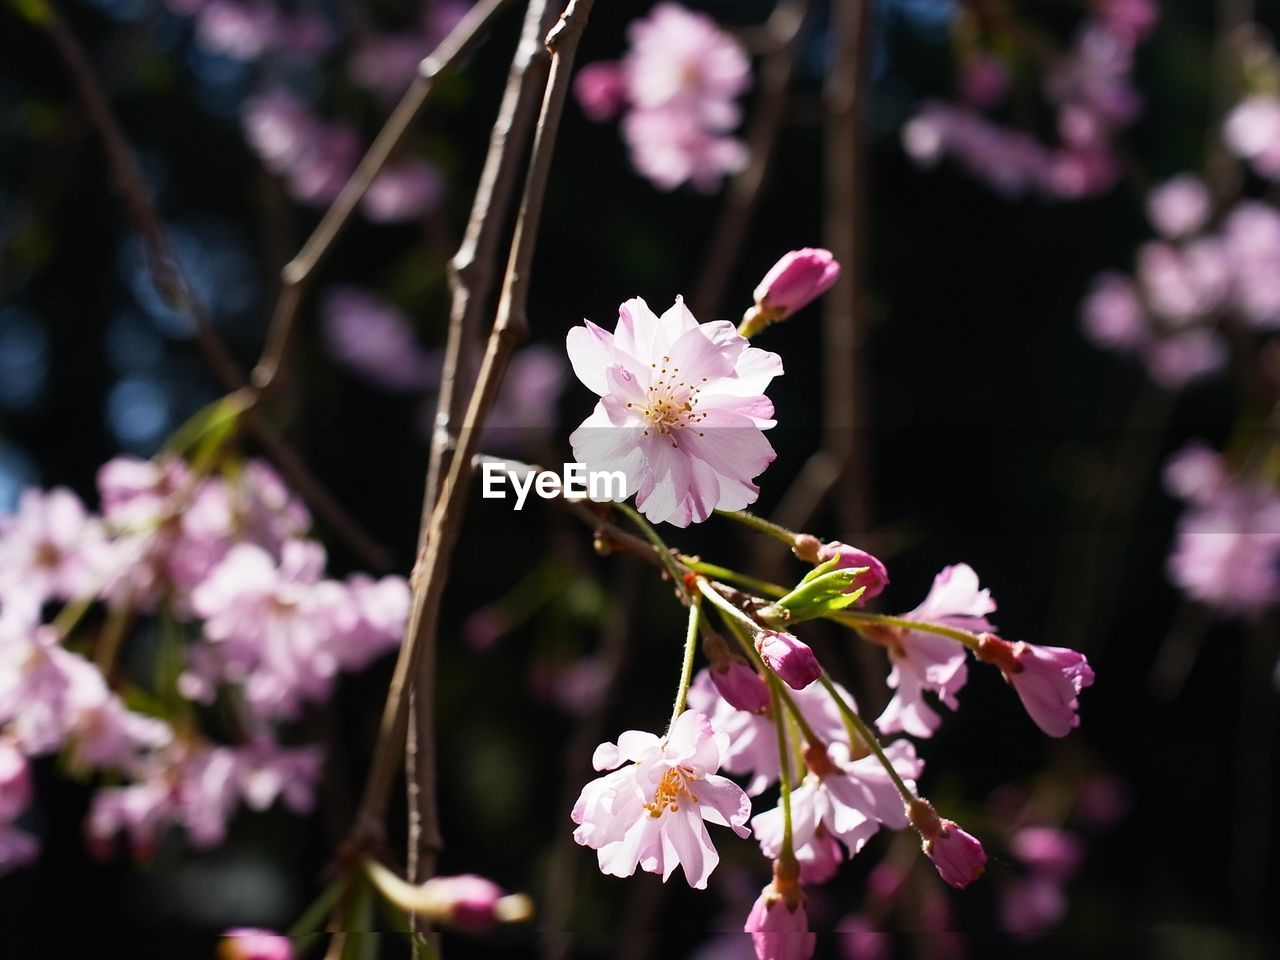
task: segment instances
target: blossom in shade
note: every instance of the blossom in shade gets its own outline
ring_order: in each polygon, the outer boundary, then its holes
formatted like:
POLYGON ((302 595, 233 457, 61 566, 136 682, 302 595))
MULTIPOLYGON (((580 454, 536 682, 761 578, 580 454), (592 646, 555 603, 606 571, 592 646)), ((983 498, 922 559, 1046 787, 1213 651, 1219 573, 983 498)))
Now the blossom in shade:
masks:
POLYGON ((1081 308, 1081 319, 1084 331, 1094 344, 1105 349, 1128 352, 1138 349, 1148 341, 1150 334, 1144 308, 1136 287, 1129 277, 1117 273, 1107 272, 1095 278, 1081 308))
POLYGON ((1150 221, 1160 235, 1168 239, 1176 239, 1196 233, 1205 225, 1212 211, 1212 204, 1207 187, 1201 179, 1193 175, 1185 174, 1173 178, 1159 185, 1147 195, 1147 213, 1150 221))
POLYGON ((727 320, 699 325, 680 299, 659 318, 638 297, 621 305, 616 331, 612 334, 589 321, 569 331, 567 349, 576 376, 601 398, 592 414, 569 438, 576 458, 589 471, 620 471, 627 480, 623 498, 635 495, 637 507, 653 522, 669 522, 680 527, 705 520, 715 509, 737 510, 755 501, 759 491, 753 480, 776 457, 762 430, 773 426, 773 405, 763 393, 769 382, 783 371, 777 355, 750 346, 727 320))
POLYGON ((802 309, 834 285, 840 274, 840 265, 829 250, 815 248, 803 248, 784 255, 766 274, 754 290, 756 305, 776 320, 802 309))
POLYGON ((750 799, 733 781, 717 775, 727 738, 713 731, 706 716, 691 709, 681 714, 663 739, 643 731, 624 731, 617 743, 605 742, 596 749, 593 761, 594 769, 614 771, 587 784, 573 809, 574 841, 596 850, 601 871, 612 876, 630 877, 637 868, 662 875, 665 882, 679 864, 690 886, 701 890, 720 859, 706 829, 705 821, 731 827, 740 837, 749 835, 745 824, 750 814, 750 799))
POLYGON ((327 347, 334 357, 374 385, 397 391, 415 391, 423 389, 432 377, 431 361, 419 344, 408 319, 400 310, 369 292, 355 287, 341 286, 327 290, 322 302, 322 330, 327 347))
POLYGON ((6 738, 0 738, 0 823, 12 823, 29 805, 32 795, 32 786, 30 769, 27 759, 14 743, 6 738))
POLYGON ((921 797, 908 804, 907 815, 912 825, 922 836, 922 849, 934 864, 942 878, 953 887, 964 888, 974 881, 984 872, 987 858, 980 842, 962 829, 953 821, 940 818, 930 803, 921 797))
POLYGON ((237 786, 246 804, 251 810, 260 811, 270 808, 278 799, 282 799, 285 807, 295 814, 308 814, 314 806, 316 784, 319 778, 323 757, 322 751, 317 747, 284 748, 264 736, 235 751, 237 786))
POLYGON ((1011 683, 1031 718, 1048 735, 1061 738, 1079 725, 1078 694, 1093 683, 1094 673, 1083 655, 1069 648, 1038 646, 1022 642, 1010 643, 990 634, 983 634, 975 653, 978 659, 999 667, 1007 680, 1011 683))
POLYGON ((744 932, 750 933, 757 960, 806 960, 813 955, 816 945, 816 935, 809 931, 804 896, 794 875, 794 867, 788 868, 778 861, 775 865, 775 880, 764 888, 750 910, 744 926, 744 932))
MULTIPOLYGON (((877 727, 885 733, 903 732, 920 737, 930 737, 941 723, 941 718, 924 697, 926 690, 935 694, 952 711, 958 707, 957 693, 967 681, 966 649, 956 640, 921 630, 879 629, 873 627, 864 631, 868 637, 884 644, 888 649, 892 666, 887 682, 895 694, 877 720, 877 727)), ((996 605, 988 590, 980 588, 978 575, 966 563, 945 567, 936 577, 925 600, 904 617, 976 632, 993 629, 986 616, 995 611, 996 605)))
POLYGON ((770 691, 758 672, 742 658, 733 653, 722 636, 706 627, 702 631, 702 644, 704 653, 710 663, 709 675, 721 697, 735 708, 752 713, 761 713, 768 709, 770 702, 770 691))
POLYGON ((228 930, 223 934, 218 950, 220 960, 294 960, 295 955, 291 941, 288 937, 269 930, 250 928, 237 928, 228 930))
POLYGON ((100 579, 108 555, 100 522, 90 517, 78 497, 63 487, 46 492, 30 488, 22 493, 15 513, 0 517, 0 596, 22 595, 30 602, 37 605, 49 600, 69 600, 93 594, 101 586, 100 579))
POLYGON ((437 169, 423 160, 409 159, 387 166, 373 179, 361 201, 362 209, 369 220, 379 223, 403 222, 420 218, 435 211, 439 206, 445 191, 444 181, 437 169))
POLYGON ((818 679, 822 673, 822 668, 810 647, 789 633, 765 630, 756 639, 756 648, 766 665, 789 686, 797 690, 802 690, 818 679))
POLYGON ((626 77, 620 63, 598 62, 583 67, 576 75, 573 88, 575 95, 585 114, 593 121, 605 122, 614 118, 622 109, 627 99, 626 77))
POLYGON ((1148 375, 1166 389, 1177 390, 1218 373, 1225 368, 1228 357, 1228 347, 1223 337, 1213 329, 1195 328, 1152 342, 1144 352, 1148 375))

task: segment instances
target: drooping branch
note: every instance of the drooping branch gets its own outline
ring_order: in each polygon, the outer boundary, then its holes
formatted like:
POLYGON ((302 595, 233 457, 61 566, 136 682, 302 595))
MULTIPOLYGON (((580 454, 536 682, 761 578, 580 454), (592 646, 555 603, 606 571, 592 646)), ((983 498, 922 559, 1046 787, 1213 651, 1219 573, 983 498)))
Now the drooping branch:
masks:
MULTIPOLYGON (((437 400, 417 552, 423 555, 441 477, 448 468, 453 444, 452 427, 463 414, 471 383, 473 345, 477 339, 483 311, 490 300, 498 272, 499 244, 512 207, 520 164, 539 108, 540 92, 545 86, 549 60, 543 41, 553 24, 558 10, 547 0, 533 0, 527 5, 521 36, 515 52, 463 240, 448 267, 452 299, 441 384, 437 400)), ((437 810, 435 733, 434 729, 436 648, 434 632, 426 638, 413 688, 406 752, 408 822, 407 878, 417 883, 433 875, 441 841, 437 810)))
POLYGON ((574 55, 593 0, 572 0, 547 38, 551 63, 496 318, 458 440, 458 445, 431 516, 424 553, 414 568, 412 606, 405 638, 391 682, 368 781, 355 828, 357 839, 368 841, 380 836, 407 724, 409 690, 424 648, 433 643, 450 560, 460 531, 469 485, 470 463, 495 400, 509 355, 527 330, 526 306, 529 276, 556 135, 565 102, 574 55))

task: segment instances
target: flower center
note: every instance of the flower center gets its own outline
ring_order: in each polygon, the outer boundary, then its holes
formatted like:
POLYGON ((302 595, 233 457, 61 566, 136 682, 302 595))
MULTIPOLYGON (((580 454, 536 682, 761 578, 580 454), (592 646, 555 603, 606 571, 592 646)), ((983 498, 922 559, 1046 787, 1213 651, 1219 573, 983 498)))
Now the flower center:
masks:
POLYGON ((686 795, 694 804, 699 802, 698 797, 688 789, 687 781, 692 773, 686 768, 670 768, 664 774, 655 792, 653 802, 644 806, 652 818, 660 818, 665 811, 678 812, 680 795, 686 795))
MULTIPOLYGON (((674 433, 703 421, 708 415, 696 410, 700 386, 682 376, 678 367, 669 368, 670 357, 664 356, 661 369, 656 363, 650 366, 658 372, 658 379, 648 387, 646 398, 639 411, 660 435, 671 438, 674 433)), ((671 447, 678 448, 677 441, 671 439, 671 447)), ((699 383, 708 382, 704 376, 699 383)), ((650 435, 647 429, 643 436, 650 435)), ((636 406, 628 402, 627 407, 636 406)))

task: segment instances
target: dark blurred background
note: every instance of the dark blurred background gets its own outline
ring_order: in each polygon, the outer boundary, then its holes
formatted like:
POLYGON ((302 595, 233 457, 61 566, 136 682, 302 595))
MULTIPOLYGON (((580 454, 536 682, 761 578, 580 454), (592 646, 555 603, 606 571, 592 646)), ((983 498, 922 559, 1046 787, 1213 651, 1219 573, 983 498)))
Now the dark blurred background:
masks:
MULTIPOLYGON (((1140 185, 1202 164, 1213 110, 1208 62, 1215 20, 1210 3, 1170 0, 1137 65, 1147 109, 1125 140, 1133 177, 1092 201, 1004 200, 952 167, 922 172, 903 156, 898 129, 921 97, 951 90, 950 5, 940 0, 889 0, 875 4, 866 303, 872 524, 849 530, 824 506, 813 533, 876 546, 892 572, 881 610, 913 608, 943 564, 969 562, 996 599, 1002 636, 1082 649, 1099 677, 1082 698, 1082 728, 1063 742, 1042 737, 992 670, 973 669, 960 709, 921 750, 928 764, 923 784, 941 808, 988 841, 994 859, 983 882, 954 897, 933 876, 913 875, 919 903, 947 897, 969 955, 1219 957, 1275 955, 1276 697, 1269 681, 1276 623, 1221 623, 1188 609, 1164 577, 1177 509, 1157 482, 1161 460, 1195 436, 1219 444, 1234 424, 1240 401, 1228 380, 1169 396, 1080 336, 1076 305, 1100 268, 1126 269, 1145 235, 1140 185), (1000 850, 1001 795, 1036 794, 1089 841, 1064 921, 1041 939, 1022 941, 1003 933, 996 899, 1017 869, 1000 850), (1100 777, 1117 793, 1109 826, 1090 826, 1077 807, 1081 791, 1100 777), (1158 656, 1195 657, 1185 680, 1152 678, 1158 656)), ((677 673, 683 616, 660 583, 622 557, 595 557, 587 529, 539 501, 514 514, 506 503, 473 500, 445 607, 439 704, 445 872, 480 872, 537 900, 542 920, 488 939, 449 938, 450 956, 535 956, 568 930, 577 956, 695 956, 710 931, 733 930, 768 873, 753 842, 716 837, 724 862, 704 895, 644 874, 626 882, 598 876, 592 852, 572 845, 568 811, 589 770, 591 744, 663 722, 677 673), (624 662, 601 701, 601 662, 624 662)), ((6 6, 0 18, 0 505, 10 509, 23 485, 69 485, 92 503, 94 470, 118 451, 151 455, 174 427, 220 393, 184 321, 157 299, 101 149, 49 40, 6 6)), ((90 859, 79 832, 91 789, 40 763, 35 827, 45 848, 38 864, 0 879, 0 954, 76 956, 206 957, 227 925, 287 927, 309 900, 354 811, 391 666, 386 661, 343 685, 331 708, 305 721, 331 751, 318 814, 240 813, 223 848, 195 854, 176 836, 148 864, 90 859)), ((202 52, 187 21, 153 0, 98 0, 61 5, 99 70, 196 287, 245 367, 257 356, 282 266, 319 216, 292 202, 245 145, 238 114, 260 68, 202 52)), ((722 197, 683 190, 662 194, 631 170, 615 124, 594 125, 570 102, 556 154, 530 297, 533 340, 557 348, 584 316, 610 327, 620 301, 639 294, 658 310, 695 286, 722 197)), ((319 295, 305 302, 285 393, 271 412, 317 473, 409 572, 427 454, 418 399, 376 389, 332 359, 319 337, 319 295)), ((340 282, 370 287, 408 313, 424 345, 442 344, 449 299, 443 264, 459 241, 519 22, 511 11, 467 65, 440 84, 414 138, 448 178, 444 206, 421 223, 380 227, 357 218, 324 267, 316 289, 340 282)), ((828 15, 821 3, 802 58, 778 158, 718 317, 738 317, 760 275, 787 249, 822 244, 820 96, 828 15)), ((774 384, 777 461, 761 479, 760 511, 768 515, 820 439, 823 343, 816 305, 758 341, 783 355, 787 374, 774 384)), ((339 60, 299 70, 319 102, 373 135, 386 109, 343 84, 339 60)), ((891 847, 881 835, 810 906, 827 926, 864 903, 867 872, 891 847)), ((880 667, 869 673, 851 635, 813 630, 819 651, 869 704, 884 696, 880 667)), ((578 62, 619 57, 637 5, 598 3, 578 62)), ((570 379, 548 436, 526 454, 554 464, 571 458, 566 438, 595 400, 570 379)), ((671 540, 728 563, 772 550, 715 521, 671 540)), ((906 909, 882 920, 901 956, 953 955, 906 909)), ((1063 0, 1014 4, 1019 13, 1065 32, 1081 8, 1063 0)), ((770 3, 695 3, 730 26, 760 24, 770 3)), ((412 16, 405 0, 384 0, 361 12, 389 28, 412 16)), ((321 527, 339 573, 360 564, 321 527)), ((767 563, 794 577, 800 566, 778 555, 767 563)), ((1257 18, 1275 21, 1280 4, 1262 2, 1257 18)), ((318 7, 343 23, 338 3, 318 7)))

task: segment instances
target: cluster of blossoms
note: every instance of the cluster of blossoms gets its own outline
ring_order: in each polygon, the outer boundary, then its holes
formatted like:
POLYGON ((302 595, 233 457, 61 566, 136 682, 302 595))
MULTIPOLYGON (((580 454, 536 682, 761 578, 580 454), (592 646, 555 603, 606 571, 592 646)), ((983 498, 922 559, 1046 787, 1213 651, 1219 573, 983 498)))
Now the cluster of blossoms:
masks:
MULTIPOLYGON (((93 516, 68 489, 26 490, 14 514, 0 518, 0 765, 0 818, 9 824, 25 806, 30 784, 25 759, 59 753, 75 771, 107 773, 113 785, 96 791, 86 828, 93 850, 106 855, 118 834, 125 833, 136 856, 146 856, 169 826, 182 826, 195 846, 213 846, 223 839, 228 819, 241 802, 258 811, 280 801, 297 813, 311 808, 321 755, 313 746, 283 746, 277 738, 278 724, 297 718, 305 704, 327 700, 339 671, 359 670, 400 641, 408 611, 409 591, 403 579, 354 576, 344 582, 324 578, 325 552, 308 534, 310 517, 269 466, 252 460, 220 475, 204 475, 179 459, 142 460, 122 458, 104 464, 97 478, 103 513, 93 516), (134 628, 157 647, 156 662, 174 665, 146 683, 135 677, 121 649, 134 628), (230 705, 236 720, 227 744, 201 728, 201 708, 219 699, 230 705)), ((35 855, 34 843, 6 827, 0 857, 0 871, 35 855)))
POLYGON ((1169 574, 1174 583, 1190 597, 1228 615, 1253 617, 1280 601, 1280 491, 1262 479, 1233 473, 1223 456, 1198 443, 1179 452, 1167 465, 1164 479, 1169 492, 1188 505, 1178 524, 1176 544, 1169 561, 1169 574))
MULTIPOLYGON (((425 434, 429 435, 444 362, 443 352, 422 347, 406 314, 368 290, 341 285, 326 292, 322 304, 322 333, 330 354, 371 385, 389 391, 426 394, 420 420, 425 434)), ((535 343, 512 355, 504 381, 485 425, 485 445, 496 452, 516 454, 536 450, 549 433, 563 388, 566 365, 560 352, 535 343)))
POLYGON ((750 60, 742 46, 708 17, 671 2, 657 4, 647 17, 631 23, 628 32, 630 48, 621 61, 589 64, 576 75, 574 91, 586 115, 601 123, 622 113, 622 132, 635 168, 662 190, 671 190, 687 182, 699 190, 716 190, 724 175, 738 172, 748 160, 744 144, 730 134, 742 119, 738 99, 751 85, 750 60))
POLYGON ((995 53, 995 48, 1017 49, 998 42, 989 50, 971 51, 961 69, 959 85, 962 102, 927 101, 903 128, 903 143, 908 154, 919 164, 931 166, 949 157, 1004 196, 1032 194, 1071 200, 1097 195, 1111 188, 1120 177, 1120 164, 1115 147, 1116 138, 1140 113, 1143 100, 1131 81, 1136 47, 1151 34, 1159 15, 1154 0, 1102 0, 1079 27, 1069 50, 1056 57, 1043 74, 1042 93, 1055 110, 1057 142, 1048 145, 1033 134, 1006 126, 987 115, 1007 103, 1015 70, 995 53))
MULTIPOLYGON (((273 79, 263 81, 241 104, 241 120, 247 142, 270 172, 280 177, 290 196, 308 206, 325 207, 333 201, 354 170, 366 144, 355 125, 322 119, 302 96, 273 79)), ((166 0, 170 11, 192 21, 195 42, 202 51, 275 74, 276 59, 284 58, 302 74, 334 53, 337 26, 329 15, 310 9, 293 10, 273 0, 166 0)), ((399 32, 364 31, 348 55, 346 74, 351 83, 386 102, 407 90, 421 62, 464 16, 471 4, 462 0, 447 0, 425 6, 419 23, 399 32)), ((421 157, 405 154, 384 166, 362 200, 361 210, 370 221, 381 223, 408 221, 430 214, 440 206, 446 186, 436 167, 421 157)))
MULTIPOLYGON (((808 958, 816 946, 806 918, 804 886, 826 882, 879 831, 914 829, 942 879, 964 888, 982 873, 988 858, 978 840, 938 812, 916 789, 925 767, 910 737, 929 738, 942 723, 934 701, 955 710, 968 675, 968 655, 999 669, 1039 728, 1057 738, 1079 725, 1078 696, 1094 679, 1086 659, 1074 650, 1003 641, 989 620, 996 604, 971 568, 961 563, 942 570, 922 604, 899 618, 872 613, 859 605, 882 594, 890 581, 885 565, 866 550, 789 531, 747 514, 734 517, 785 542, 812 569, 794 589, 756 597, 732 585, 741 575, 674 553, 670 573, 681 581, 690 616, 686 665, 699 635, 709 666, 689 682, 687 669, 666 736, 633 729, 597 748, 592 765, 607 774, 586 784, 572 812, 575 841, 596 851, 601 872, 626 878, 638 869, 668 878, 679 865, 691 887, 703 889, 719 860, 707 823, 754 837, 773 872, 744 924, 760 958, 808 958), (793 624, 819 617, 833 618, 887 651, 892 698, 874 725, 882 735, 904 734, 883 745, 846 690, 829 678, 811 648, 793 632, 793 624), (752 801, 778 781, 779 805, 752 816, 752 801), (711 627, 704 599, 740 649, 711 627), (745 789, 720 772, 744 778, 745 789)), ((588 321, 568 334, 568 351, 577 377, 602 399, 571 440, 576 456, 590 468, 620 470, 628 479, 626 494, 650 520, 686 527, 718 511, 731 513, 756 500, 755 478, 774 457, 762 430, 773 425, 773 407, 762 391, 782 369, 778 355, 751 346, 727 321, 699 324, 680 301, 659 317, 639 298, 623 303, 613 334, 588 321)), ((742 328, 753 333, 760 315, 777 318, 808 302, 835 279, 829 253, 808 249, 789 254, 762 283, 742 328)))
MULTIPOLYGON (((366 146, 354 126, 320 120, 305 101, 284 87, 273 86, 246 98, 242 119, 246 140, 268 170, 281 177, 290 195, 306 205, 325 207, 333 201, 349 179, 366 146)), ((426 160, 410 156, 390 162, 377 174, 361 201, 361 210, 373 222, 396 222, 416 219, 437 209, 444 195, 444 181, 438 171, 426 160)))
POLYGON ((1244 199, 1222 215, 1218 229, 1212 231, 1213 207, 1206 186, 1195 176, 1181 175, 1155 188, 1148 197, 1148 217, 1158 236, 1139 247, 1133 277, 1110 271, 1097 277, 1082 306, 1082 324, 1088 337, 1101 348, 1141 358, 1150 377, 1168 389, 1176 389, 1220 371, 1228 360, 1227 342, 1217 328, 1227 319, 1264 335, 1280 327, 1280 212, 1260 201, 1244 199))

